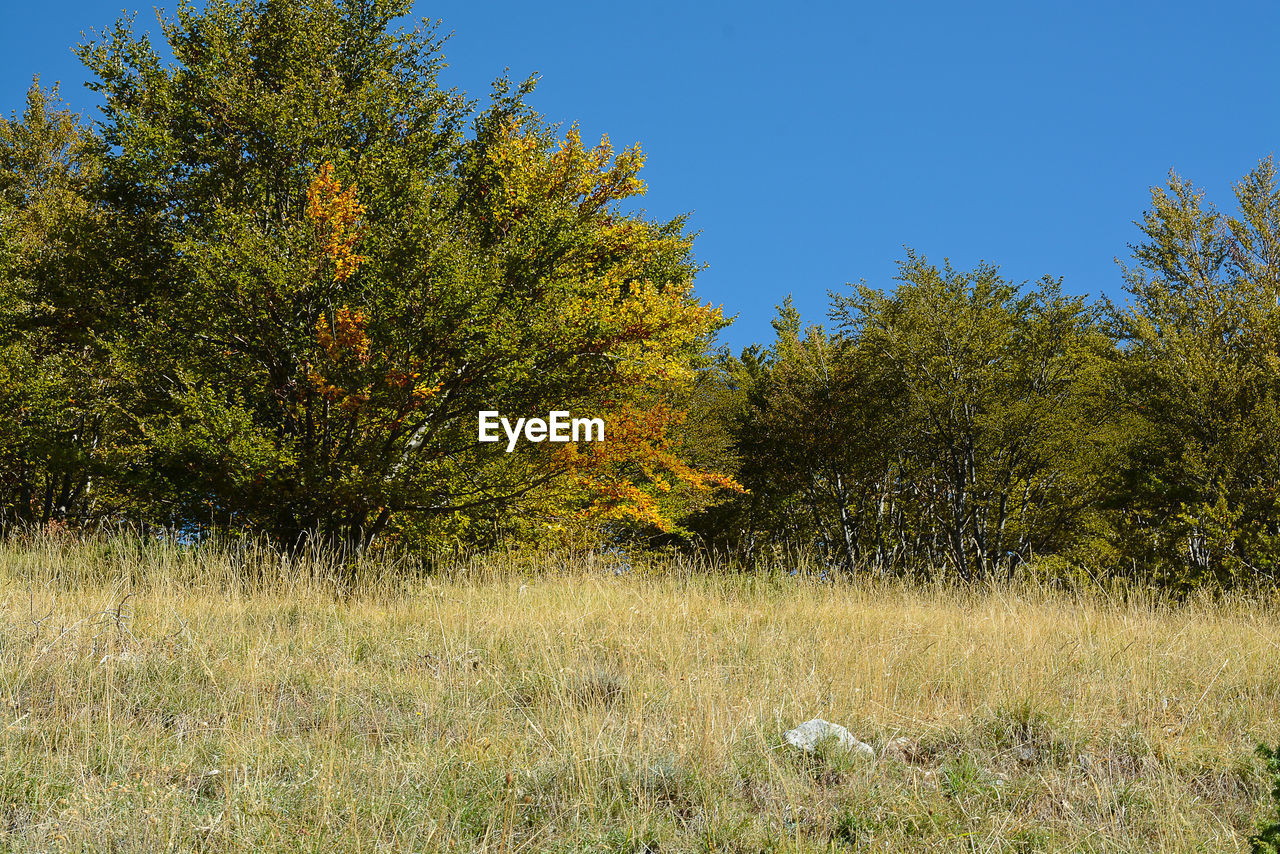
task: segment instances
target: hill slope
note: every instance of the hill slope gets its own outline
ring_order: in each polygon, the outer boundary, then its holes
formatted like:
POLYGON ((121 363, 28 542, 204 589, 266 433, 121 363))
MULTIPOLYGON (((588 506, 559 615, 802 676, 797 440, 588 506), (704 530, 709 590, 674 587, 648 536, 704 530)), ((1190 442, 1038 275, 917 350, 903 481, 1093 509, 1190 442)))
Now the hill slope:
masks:
POLYGON ((1066 598, 1039 591, 967 593, 892 585, 824 585, 785 578, 612 575, 580 566, 557 572, 502 571, 450 580, 428 579, 339 599, 318 583, 267 581, 251 592, 233 583, 230 559, 181 551, 39 545, 0 548, 1 837, 5 850, 351 851, 536 850, 1182 851, 1239 849, 1261 813, 1266 791, 1251 749, 1280 732, 1280 616, 1259 604, 1236 601, 1182 605, 1066 598), (881 754, 874 762, 834 754, 805 759, 783 744, 783 731, 813 716, 840 722, 881 754))

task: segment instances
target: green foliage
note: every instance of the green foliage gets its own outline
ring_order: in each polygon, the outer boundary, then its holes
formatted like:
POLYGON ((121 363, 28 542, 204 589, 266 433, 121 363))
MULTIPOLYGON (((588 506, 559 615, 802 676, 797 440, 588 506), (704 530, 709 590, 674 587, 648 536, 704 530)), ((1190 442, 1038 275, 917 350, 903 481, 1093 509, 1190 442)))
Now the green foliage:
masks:
POLYGON ((134 247, 131 270, 110 280, 113 301, 136 308, 123 319, 119 357, 132 374, 134 433, 124 477, 132 512, 158 522, 259 530, 291 545, 313 535, 339 548, 361 550, 385 532, 436 545, 455 535, 472 544, 571 526, 596 511, 663 527, 684 503, 724 482, 687 466, 667 448, 680 415, 675 405, 721 319, 692 296, 692 242, 681 219, 659 223, 621 211, 620 202, 643 192, 640 151, 584 146, 575 128, 562 137, 524 103, 533 84, 500 80, 483 109, 438 84, 442 42, 433 27, 397 28, 412 6, 406 1, 292 3, 220 0, 200 7, 184 1, 162 30, 175 61, 167 66, 127 19, 79 49, 103 99, 102 201, 115 239, 134 247), (607 452, 572 454, 546 444, 512 454, 476 442, 476 413, 488 409, 525 417, 556 409, 607 416, 613 436, 607 452))
POLYGON ((1268 773, 1272 776, 1271 802, 1272 812, 1262 823, 1257 834, 1249 839, 1252 854, 1277 854, 1280 850, 1280 745, 1274 750, 1263 744, 1259 744, 1256 752, 1264 761, 1268 773))
POLYGON ((1280 558, 1280 419, 1280 189, 1273 160, 1265 160, 1234 187, 1239 216, 1220 215, 1188 181, 1172 174, 1166 187, 1152 190, 1152 208, 1139 223, 1146 240, 1132 248, 1136 265, 1125 270, 1131 304, 1112 313, 1122 352, 1116 376, 1116 393, 1124 406, 1127 439, 1113 492, 1117 524, 1126 555, 1162 582, 1176 586, 1228 585, 1259 576, 1273 576, 1280 558))
POLYGON ((816 527, 817 548, 832 562, 850 569, 869 565, 883 570, 926 572, 944 565, 966 580, 1008 573, 1032 554, 1066 548, 1091 511, 1090 498, 1096 498, 1098 419, 1097 377, 1108 356, 1109 341, 1099 329, 1096 310, 1060 294, 1058 283, 1046 279, 1034 291, 1012 285, 986 264, 969 273, 936 267, 910 252, 892 294, 861 286, 854 295, 833 297, 834 334, 816 326, 801 332, 799 317, 788 302, 780 309, 775 346, 727 362, 724 370, 746 389, 732 422, 743 467, 738 474, 752 494, 739 500, 738 542, 771 542, 787 550, 799 547, 816 527))
POLYGON ((119 384, 112 361, 112 345, 117 332, 110 320, 120 314, 101 287, 104 268, 112 262, 101 246, 102 215, 95 201, 102 151, 97 139, 58 100, 57 89, 42 90, 37 81, 29 90, 25 112, 0 121, 0 414, 0 532, 16 525, 45 524, 92 517, 99 502, 110 504, 113 496, 98 478, 121 425, 115 405, 119 384))
POLYGON ((928 573, 943 567, 964 581, 1004 576, 1027 564, 1033 574, 1065 581, 1123 573, 1178 590, 1205 584, 1221 587, 1275 577, 1280 547, 1280 236, 1280 183, 1269 158, 1236 185, 1237 216, 1222 216, 1187 182, 1175 176, 1152 193, 1153 206, 1140 223, 1147 240, 1133 247, 1134 265, 1123 270, 1132 300, 1125 308, 1062 295, 1059 282, 1046 278, 1032 286, 1011 284, 990 264, 961 272, 909 252, 891 292, 864 286, 832 297, 833 330, 805 326, 788 300, 779 310, 774 345, 723 357, 719 369, 725 390, 715 416, 732 437, 738 476, 750 493, 701 515, 695 525, 708 543, 753 561, 815 548, 833 568, 928 573))

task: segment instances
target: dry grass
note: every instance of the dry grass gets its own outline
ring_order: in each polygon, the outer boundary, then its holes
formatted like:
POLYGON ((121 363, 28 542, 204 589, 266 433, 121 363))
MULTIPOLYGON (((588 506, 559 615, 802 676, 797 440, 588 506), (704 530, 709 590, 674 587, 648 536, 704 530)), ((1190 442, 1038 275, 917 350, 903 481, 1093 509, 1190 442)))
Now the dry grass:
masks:
POLYGON ((1222 851, 1242 849, 1267 797, 1252 748, 1280 732, 1280 620, 1273 603, 1207 600, 1174 607, 1138 597, 1120 605, 1101 595, 1079 599, 1038 590, 969 592, 867 583, 831 586, 781 577, 614 574, 583 565, 533 572, 519 567, 369 587, 345 598, 287 566, 266 554, 243 558, 116 542, 73 546, 44 542, 0 548, 0 849, 18 851, 652 851, 1222 851), (832 755, 803 760, 781 745, 783 730, 818 715, 842 723, 885 755, 873 763, 832 755), (263 569, 255 589, 234 582, 246 559, 263 569))

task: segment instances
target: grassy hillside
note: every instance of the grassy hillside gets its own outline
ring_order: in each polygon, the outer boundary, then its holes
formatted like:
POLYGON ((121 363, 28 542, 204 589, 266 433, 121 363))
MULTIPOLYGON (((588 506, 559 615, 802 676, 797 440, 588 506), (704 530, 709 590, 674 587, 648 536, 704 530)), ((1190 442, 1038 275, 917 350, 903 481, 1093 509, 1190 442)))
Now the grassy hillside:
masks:
POLYGON ((108 544, 69 547, 45 542, 0 548, 0 849, 18 851, 696 851, 1223 851, 1241 849, 1266 801, 1265 785, 1251 749, 1280 732, 1280 619, 1273 605, 1232 600, 1179 605, 1023 590, 964 593, 891 584, 827 585, 781 577, 615 574, 602 566, 506 567, 368 588, 347 597, 266 555, 231 556, 108 544), (786 728, 818 716, 843 724, 883 755, 873 762, 832 755, 803 759, 781 741, 786 728), (259 578, 255 589, 232 582, 249 568, 259 578))

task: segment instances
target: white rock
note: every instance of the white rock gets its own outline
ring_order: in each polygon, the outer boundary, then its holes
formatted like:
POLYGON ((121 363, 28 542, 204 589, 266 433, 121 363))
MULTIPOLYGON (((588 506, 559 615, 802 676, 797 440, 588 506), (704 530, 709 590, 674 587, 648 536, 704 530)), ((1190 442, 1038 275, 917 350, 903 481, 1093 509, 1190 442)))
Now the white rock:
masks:
POLYGON ((791 745, 806 752, 814 752, 819 744, 825 741, 829 741, 839 748, 874 759, 876 754, 871 746, 857 739, 844 727, 838 724, 830 723, 822 719, 811 719, 784 733, 784 739, 791 745))

